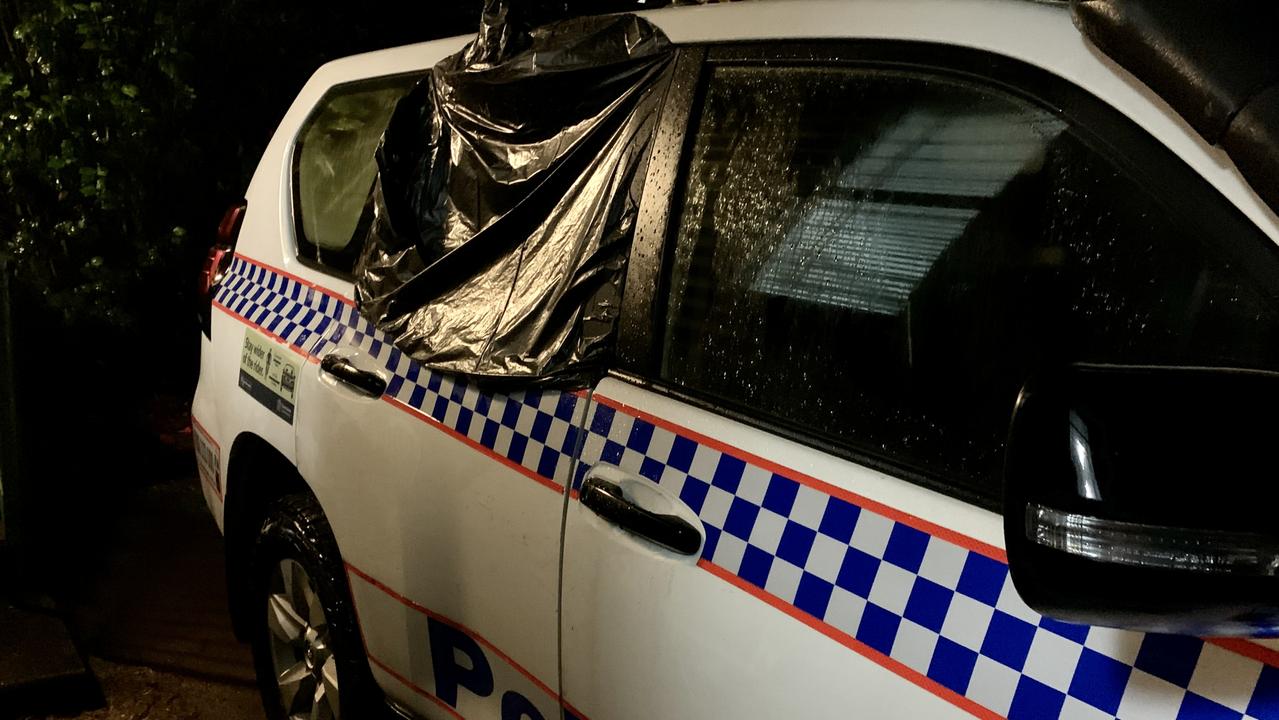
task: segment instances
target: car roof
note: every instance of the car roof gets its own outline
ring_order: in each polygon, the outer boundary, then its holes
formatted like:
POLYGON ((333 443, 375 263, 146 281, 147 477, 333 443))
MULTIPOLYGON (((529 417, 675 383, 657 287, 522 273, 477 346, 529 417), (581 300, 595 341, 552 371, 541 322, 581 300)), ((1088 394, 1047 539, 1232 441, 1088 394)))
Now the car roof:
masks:
POLYGON ((673 42, 682 43, 799 38, 809 39, 870 38, 927 40, 935 34, 951 43, 956 36, 968 36, 979 42, 986 37, 1056 30, 1074 32, 1067 3, 1029 0, 750 0, 739 2, 670 7, 637 13, 662 29, 673 42))
MULTIPOLYGON (((1208 181, 1273 240, 1279 243, 1279 216, 1257 196, 1225 153, 1205 141, 1170 107, 1151 90, 1091 45, 1074 25, 1068 3, 1031 0, 746 0, 739 2, 669 7, 636 13, 652 22, 677 44, 789 40, 898 40, 942 44, 981 50, 1016 59, 1056 75, 1098 97, 1154 135, 1208 181)), ((344 80, 426 68, 462 47, 474 36, 465 35, 334 60, 316 73, 307 96, 344 80)))
MULTIPOLYGON (((982 48, 995 44, 1006 52, 1007 41, 1018 37, 1026 38, 1025 46, 1037 45, 1032 39, 1079 38, 1072 23, 1068 3, 1055 0, 746 0, 738 2, 715 2, 699 5, 672 6, 634 13, 657 25, 675 44, 761 40, 812 39, 894 39, 941 42, 982 48)), ((408 49, 420 53, 425 67, 474 38, 473 33, 337 59, 330 64, 346 64, 408 49)))

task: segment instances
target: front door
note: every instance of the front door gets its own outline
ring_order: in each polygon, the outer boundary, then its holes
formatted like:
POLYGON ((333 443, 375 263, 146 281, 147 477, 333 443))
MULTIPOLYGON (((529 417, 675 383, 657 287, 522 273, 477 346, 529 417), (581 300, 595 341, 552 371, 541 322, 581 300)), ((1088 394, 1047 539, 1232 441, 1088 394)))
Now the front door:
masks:
POLYGON ((562 629, 564 702, 582 718, 801 717, 1273 717, 1279 700, 1275 652, 1255 642, 1127 632, 1055 622, 1027 608, 1009 579, 999 509, 1004 438, 1019 389, 1038 370, 1073 361, 1279 368, 1279 260, 1270 241, 1173 155, 1106 105, 1051 76, 1007 59, 956 47, 848 44, 819 60, 813 48, 714 48, 698 77, 684 153, 665 231, 637 238, 637 254, 666 259, 659 269, 633 261, 625 301, 648 320, 623 324, 621 369, 593 390, 582 456, 566 518, 562 629), (640 512, 686 521, 697 535, 691 553, 676 548, 660 525, 609 512, 601 489, 640 512))

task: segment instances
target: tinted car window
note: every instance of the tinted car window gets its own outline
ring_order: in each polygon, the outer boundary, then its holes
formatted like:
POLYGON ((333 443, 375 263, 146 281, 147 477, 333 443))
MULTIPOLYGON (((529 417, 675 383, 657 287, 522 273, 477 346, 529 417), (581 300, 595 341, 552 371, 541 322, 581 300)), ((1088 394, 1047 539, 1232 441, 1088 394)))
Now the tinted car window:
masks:
POLYGON ((343 273, 351 271, 359 250, 353 242, 376 171, 374 153, 396 103, 419 78, 416 74, 363 81, 337 86, 326 94, 300 131, 295 146, 294 193, 299 254, 343 273))
POLYGON ((725 65, 711 68, 695 130, 676 238, 661 374, 665 380, 730 407, 762 416, 986 498, 997 496, 1003 443, 1017 394, 1027 378, 1045 366, 1072 361, 1279 368, 1275 315, 1276 265, 1273 251, 1260 264, 1249 258, 1270 242, 1182 165, 1189 194, 1163 198, 1076 125, 1008 91, 974 81, 915 71, 725 65))

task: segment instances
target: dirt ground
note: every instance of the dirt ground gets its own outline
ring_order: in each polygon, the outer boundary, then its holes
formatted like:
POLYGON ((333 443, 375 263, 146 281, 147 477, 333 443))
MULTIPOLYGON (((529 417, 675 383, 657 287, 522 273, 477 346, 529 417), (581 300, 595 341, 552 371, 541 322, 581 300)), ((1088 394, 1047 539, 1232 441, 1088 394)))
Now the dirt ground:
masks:
POLYGON ((94 543, 84 542, 67 574, 76 580, 64 593, 59 608, 99 684, 107 706, 77 715, 30 715, 21 720, 260 720, 264 717, 256 688, 250 652, 232 636, 227 606, 222 538, 204 503, 192 462, 184 457, 168 480, 123 486, 101 515, 108 520, 95 531, 94 543))
POLYGON ((249 649, 233 638, 227 601, 223 540, 201 496, 197 478, 190 476, 133 490, 113 515, 114 526, 105 532, 96 557, 86 557, 82 587, 77 590, 71 615, 73 627, 88 654, 124 663, 243 684, 255 681, 249 649))
MULTIPOLYGON (((94 658, 90 664, 107 700, 107 707, 73 716, 76 720, 260 720, 263 716, 256 688, 240 684, 205 680, 143 667, 120 664, 94 658)), ((68 716, 40 716, 38 720, 65 720, 68 716)))

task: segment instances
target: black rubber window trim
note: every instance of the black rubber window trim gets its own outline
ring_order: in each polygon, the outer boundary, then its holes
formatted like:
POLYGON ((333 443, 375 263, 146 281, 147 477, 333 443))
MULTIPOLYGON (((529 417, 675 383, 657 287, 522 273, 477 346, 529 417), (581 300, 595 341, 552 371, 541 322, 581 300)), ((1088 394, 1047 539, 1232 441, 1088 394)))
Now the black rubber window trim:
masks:
MULTIPOLYGON (((1004 92, 1048 111, 1068 121, 1078 136, 1147 188, 1157 198, 1180 197, 1188 192, 1213 205, 1214 214, 1255 229, 1256 225, 1184 161, 1119 110, 1062 77, 1028 63, 988 51, 928 42, 889 40, 795 41, 793 40, 693 45, 684 50, 704 49, 706 53, 678 141, 679 155, 662 159, 674 165, 673 193, 660 198, 645 196, 639 224, 656 223, 660 241, 637 242, 631 256, 659 251, 662 262, 657 281, 636 282, 642 290, 626 294, 622 314, 627 317, 627 304, 636 303, 649 317, 620 324, 619 347, 627 348, 609 374, 627 382, 997 513, 1003 505, 1000 493, 976 490, 893 453, 877 453, 806 426, 763 414, 750 407, 661 379, 660 370, 678 221, 682 213, 689 158, 711 68, 722 64, 766 67, 809 66, 906 69, 945 76, 1004 92)), ((1279 264, 1279 247, 1271 242, 1255 247, 1245 244, 1240 249, 1263 262, 1279 264)), ((628 270, 628 288, 634 279, 628 270)))
MULTIPOLYGON (((299 176, 300 162, 304 144, 302 138, 325 106, 335 96, 354 89, 374 88, 380 86, 395 86, 403 82, 406 95, 415 82, 425 77, 429 70, 415 70, 365 78, 339 83, 329 87, 310 110, 295 134, 292 146, 290 161, 289 195, 291 206, 291 216, 296 256, 301 264, 347 282, 354 282, 353 268, 362 248, 360 243, 352 241, 340 251, 325 251, 325 260, 320 260, 319 248, 306 237, 302 217, 299 176), (335 257, 339 264, 329 261, 335 257)), ((353 238, 366 231, 370 220, 366 211, 361 217, 353 234, 353 238)))

